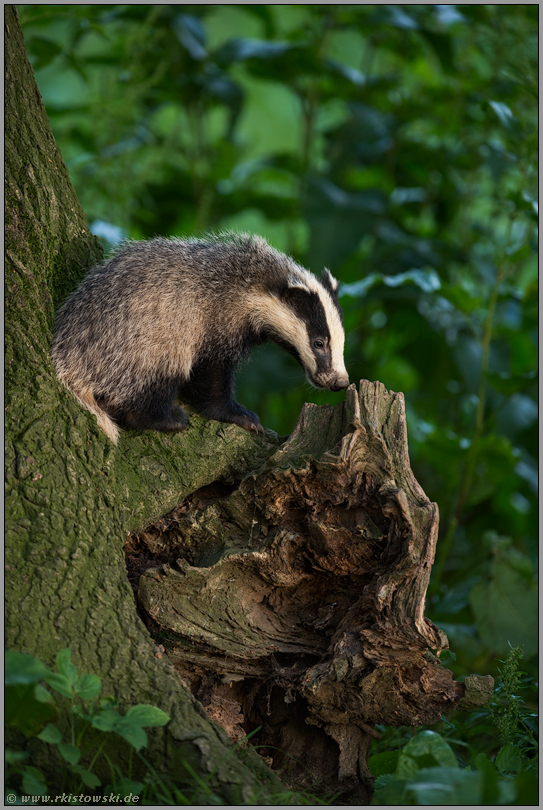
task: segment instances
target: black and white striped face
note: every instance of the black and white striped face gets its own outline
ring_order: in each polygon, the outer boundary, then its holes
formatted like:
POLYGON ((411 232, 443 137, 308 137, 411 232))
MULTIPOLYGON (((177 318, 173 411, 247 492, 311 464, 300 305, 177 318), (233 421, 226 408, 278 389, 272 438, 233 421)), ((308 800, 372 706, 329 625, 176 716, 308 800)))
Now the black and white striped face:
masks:
POLYGON ((285 332, 284 338, 288 343, 304 369, 308 381, 316 387, 336 391, 346 388, 350 383, 344 363, 344 342, 345 338, 342 315, 337 295, 338 283, 327 269, 320 281, 307 271, 301 270, 290 278, 282 299, 290 311, 291 317, 284 319, 285 332))

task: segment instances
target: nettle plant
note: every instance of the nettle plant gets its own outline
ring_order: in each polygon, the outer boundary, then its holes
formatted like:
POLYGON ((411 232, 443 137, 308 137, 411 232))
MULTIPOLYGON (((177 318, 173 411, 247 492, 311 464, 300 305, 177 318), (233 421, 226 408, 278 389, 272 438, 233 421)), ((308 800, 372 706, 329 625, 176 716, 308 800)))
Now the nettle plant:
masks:
MULTIPOLYGON (((147 746, 148 738, 144 728, 164 726, 171 718, 160 709, 146 704, 132 706, 124 715, 119 712, 117 702, 111 698, 100 698, 102 687, 100 677, 92 674, 79 675, 77 668, 72 662, 70 649, 62 649, 56 657, 56 672, 52 671, 32 655, 11 651, 5 652, 5 721, 7 725, 56 748, 63 764, 59 783, 53 786, 41 770, 28 763, 29 751, 6 750, 6 785, 20 785, 23 794, 36 797, 66 792, 76 795, 82 792, 90 793, 100 788, 103 794, 114 791, 125 796, 139 797, 145 786, 131 778, 134 751, 138 753, 147 746), (106 749, 112 733, 121 737, 128 745, 128 776, 124 776, 110 761, 106 749), (54 692, 71 702, 70 725, 67 735, 63 734, 55 723, 57 715, 54 692), (110 765, 111 784, 103 785, 95 770, 100 757, 110 765)), ((137 799, 124 804, 139 803, 137 799)))

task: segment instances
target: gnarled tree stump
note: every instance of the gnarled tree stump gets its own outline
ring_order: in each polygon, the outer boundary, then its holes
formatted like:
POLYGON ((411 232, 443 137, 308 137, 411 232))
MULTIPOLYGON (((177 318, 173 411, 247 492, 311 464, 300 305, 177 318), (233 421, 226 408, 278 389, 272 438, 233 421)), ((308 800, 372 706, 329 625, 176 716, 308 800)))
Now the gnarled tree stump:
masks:
POLYGON ((279 769, 304 785, 316 780, 326 789, 366 802, 371 795, 372 780, 366 762, 375 723, 419 725, 433 723, 458 703, 466 691, 429 651, 447 648, 447 637, 424 616, 425 596, 435 552, 439 513, 416 482, 409 464, 403 395, 389 392, 379 383, 361 381, 359 393, 351 384, 344 403, 336 407, 305 405, 293 434, 260 469, 245 477, 237 487, 218 484, 195 492, 166 518, 130 540, 126 549, 133 566, 140 555, 162 563, 142 573, 137 594, 141 609, 155 629, 163 630, 162 641, 179 672, 212 717, 222 724, 234 741, 258 726, 261 730, 251 738, 279 769))

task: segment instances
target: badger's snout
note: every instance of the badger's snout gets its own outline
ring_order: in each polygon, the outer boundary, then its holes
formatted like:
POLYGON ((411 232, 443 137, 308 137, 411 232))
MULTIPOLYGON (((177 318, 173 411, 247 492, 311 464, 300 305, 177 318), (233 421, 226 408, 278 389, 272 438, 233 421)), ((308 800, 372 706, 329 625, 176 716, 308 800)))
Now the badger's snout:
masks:
POLYGON ((336 392, 346 388, 349 386, 349 377, 342 377, 335 378, 329 385, 329 390, 336 392))

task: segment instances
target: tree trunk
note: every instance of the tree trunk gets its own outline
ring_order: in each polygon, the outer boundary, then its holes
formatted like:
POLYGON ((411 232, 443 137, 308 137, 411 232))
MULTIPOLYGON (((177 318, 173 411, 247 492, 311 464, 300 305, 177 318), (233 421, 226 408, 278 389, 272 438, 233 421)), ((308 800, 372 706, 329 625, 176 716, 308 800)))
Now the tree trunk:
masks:
POLYGON ((51 666, 59 649, 69 646, 80 670, 101 675, 106 691, 126 707, 141 702, 157 705, 172 717, 168 726, 151 734, 147 756, 157 769, 181 776, 187 762, 228 804, 250 803, 258 790, 261 804, 279 780, 250 750, 236 755, 221 724, 234 741, 260 726, 256 741, 272 766, 302 785, 318 780, 324 790, 342 792, 342 803, 367 803, 372 792, 366 756, 376 723, 416 725, 433 722, 457 704, 466 691, 429 651, 446 648, 446 637, 424 617, 424 602, 437 536, 438 514, 414 479, 409 466, 403 398, 367 381, 349 388, 345 402, 336 408, 305 405, 293 435, 283 445, 271 431, 264 437, 192 415, 188 429, 178 434, 123 432, 117 449, 56 379, 50 356, 54 310, 102 251, 89 231, 52 134, 26 55, 15 6, 6 6, 6 583, 6 646, 35 655, 51 666))

